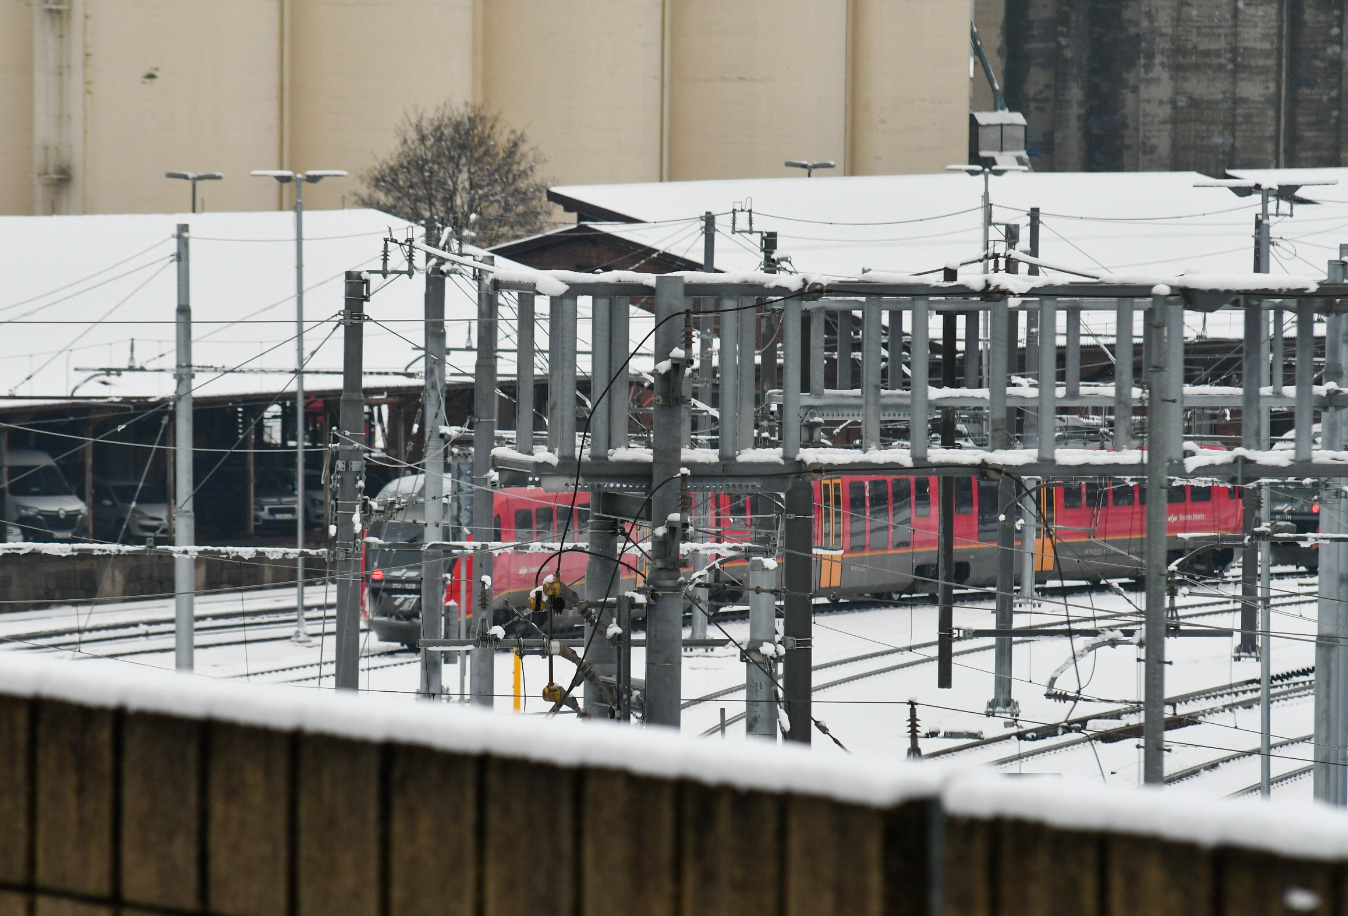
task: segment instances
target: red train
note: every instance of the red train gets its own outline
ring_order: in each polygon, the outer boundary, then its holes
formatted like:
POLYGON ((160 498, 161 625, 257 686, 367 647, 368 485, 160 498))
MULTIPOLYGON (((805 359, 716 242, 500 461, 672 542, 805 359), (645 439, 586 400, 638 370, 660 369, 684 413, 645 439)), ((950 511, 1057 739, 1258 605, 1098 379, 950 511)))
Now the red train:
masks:
MULTIPOLYGON (((938 479, 930 475, 832 475, 815 481, 814 579, 818 596, 833 597, 934 591, 937 578, 938 479)), ((1132 483, 1092 478, 1058 482, 1039 488, 1036 495, 1042 520, 1036 542, 1036 569, 1039 580, 1128 578, 1141 574, 1145 521, 1144 489, 1132 483)), ((1215 571, 1231 561, 1232 549, 1216 543, 1216 536, 1241 531, 1242 502, 1238 487, 1183 485, 1169 489, 1169 552, 1172 558, 1193 552, 1193 567, 1215 571)), ((509 542, 559 542, 566 530, 566 544, 584 544, 589 510, 588 493, 551 493, 532 487, 496 491, 494 540, 509 542)), ((413 645, 419 636, 420 550, 375 549, 368 556, 370 626, 381 639, 413 645)), ((964 585, 993 585, 1000 508, 997 482, 955 477, 955 580, 964 585)), ((549 551, 500 553, 494 562, 492 607, 496 622, 509 625, 543 575, 557 572, 557 557, 549 551)), ((692 539, 703 542, 748 543, 754 515, 777 515, 777 505, 762 495, 734 496, 719 494, 712 499, 710 531, 695 531, 692 539)), ((643 580, 644 560, 631 544, 644 540, 639 527, 628 524, 618 531, 625 564, 620 590, 631 590, 643 580)), ((745 560, 723 559, 711 580, 714 599, 724 603, 738 600, 745 560)), ((561 555, 560 578, 583 595, 587 555, 573 550, 561 555)), ((370 530, 386 541, 414 542, 420 538, 420 524, 400 520, 370 530)), ((472 573, 457 563, 446 597, 476 605, 472 573)), ((580 619, 569 615, 561 624, 576 625, 580 619)))

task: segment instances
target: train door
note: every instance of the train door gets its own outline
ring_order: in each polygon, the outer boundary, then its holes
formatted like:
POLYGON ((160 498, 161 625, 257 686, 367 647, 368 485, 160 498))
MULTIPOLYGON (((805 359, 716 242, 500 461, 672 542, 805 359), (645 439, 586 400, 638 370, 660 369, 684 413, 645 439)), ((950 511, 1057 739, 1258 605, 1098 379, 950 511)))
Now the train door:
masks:
POLYGON ((841 584, 843 551, 844 523, 843 488, 841 479, 825 479, 821 483, 821 526, 818 552, 819 558, 819 571, 818 580, 820 588, 836 588, 841 584))
MULTIPOLYGON (((1041 510, 1041 517, 1036 540, 1035 557, 1035 572, 1052 572, 1056 567, 1056 548, 1055 537, 1057 488, 1050 486, 1041 487, 1039 498, 1041 510)), ((1075 482, 1078 492, 1080 491, 1080 484, 1075 482)))

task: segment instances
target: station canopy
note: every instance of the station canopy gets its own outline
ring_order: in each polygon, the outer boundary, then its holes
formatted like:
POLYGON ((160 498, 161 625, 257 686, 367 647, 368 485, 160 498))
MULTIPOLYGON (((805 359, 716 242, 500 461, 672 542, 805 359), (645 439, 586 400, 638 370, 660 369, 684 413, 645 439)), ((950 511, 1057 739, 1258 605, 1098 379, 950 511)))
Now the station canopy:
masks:
MULTIPOLYGON (((0 217, 0 244, 7 270, 0 296, 0 405, 11 407, 63 400, 162 399, 174 394, 176 276, 174 231, 178 223, 189 223, 191 295, 196 398, 247 397, 293 389, 295 367, 295 229, 292 211, 195 214, 0 217)), ((316 393, 340 391, 344 339, 337 315, 343 308, 343 279, 346 270, 378 270, 385 235, 402 239, 419 228, 390 215, 369 209, 307 211, 304 215, 306 389, 316 393)), ((373 273, 364 344, 367 390, 421 386, 424 300, 424 275, 383 278, 373 273)), ((447 331, 452 378, 472 378, 472 359, 461 352, 475 333, 476 299, 472 277, 450 276, 446 292, 447 331)), ((502 331, 503 346, 513 346, 513 323, 502 331)), ((394 250, 390 267, 403 268, 406 261, 394 250)))

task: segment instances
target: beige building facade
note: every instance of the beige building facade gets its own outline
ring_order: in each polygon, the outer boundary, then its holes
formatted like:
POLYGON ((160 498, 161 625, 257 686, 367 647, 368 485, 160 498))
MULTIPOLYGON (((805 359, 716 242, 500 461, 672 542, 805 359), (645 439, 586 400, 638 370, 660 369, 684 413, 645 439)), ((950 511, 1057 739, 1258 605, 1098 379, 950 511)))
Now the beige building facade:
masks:
POLYGON ((205 209, 262 209, 290 204, 284 188, 247 175, 257 168, 345 168, 353 177, 310 186, 305 205, 334 208, 355 202, 362 172, 395 146, 397 124, 408 110, 470 100, 485 103, 527 134, 547 157, 546 178, 564 184, 779 176, 784 158, 836 159, 841 175, 936 171, 965 157, 969 96, 967 0, 268 0, 0 0, 0 213, 162 212, 187 209, 188 187, 162 177, 168 170, 223 171, 226 179, 199 187, 205 209))

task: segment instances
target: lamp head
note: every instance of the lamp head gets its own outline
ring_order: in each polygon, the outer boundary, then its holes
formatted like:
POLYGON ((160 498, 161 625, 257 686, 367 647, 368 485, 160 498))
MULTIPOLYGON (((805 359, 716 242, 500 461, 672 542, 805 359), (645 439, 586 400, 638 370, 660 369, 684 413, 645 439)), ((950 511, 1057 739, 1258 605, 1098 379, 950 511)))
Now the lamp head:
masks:
POLYGON ((316 183, 320 181, 324 178, 333 177, 347 177, 348 172, 344 170, 311 170, 295 177, 296 180, 300 180, 311 183, 316 183))
POLYGON ((287 170, 253 170, 250 174, 255 177, 269 177, 274 179, 283 184, 290 182, 296 178, 295 174, 291 171, 287 170))

